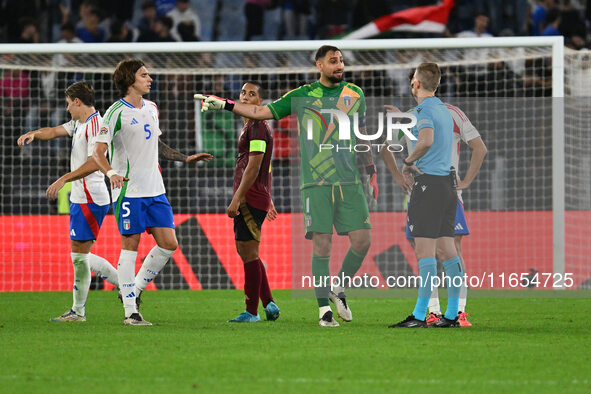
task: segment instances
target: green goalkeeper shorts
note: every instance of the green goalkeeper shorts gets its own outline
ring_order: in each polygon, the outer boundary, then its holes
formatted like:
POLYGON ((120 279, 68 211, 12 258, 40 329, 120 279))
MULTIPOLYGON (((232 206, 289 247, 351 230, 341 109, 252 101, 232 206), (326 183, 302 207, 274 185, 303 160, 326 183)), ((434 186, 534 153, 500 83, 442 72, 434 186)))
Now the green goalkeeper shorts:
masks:
POLYGON ((312 232, 327 234, 332 234, 334 227, 339 235, 346 235, 351 231, 362 229, 370 229, 371 225, 369 217, 369 211, 366 198, 361 184, 339 186, 335 185, 317 186, 313 186, 301 190, 305 225, 305 237, 312 240, 312 232))

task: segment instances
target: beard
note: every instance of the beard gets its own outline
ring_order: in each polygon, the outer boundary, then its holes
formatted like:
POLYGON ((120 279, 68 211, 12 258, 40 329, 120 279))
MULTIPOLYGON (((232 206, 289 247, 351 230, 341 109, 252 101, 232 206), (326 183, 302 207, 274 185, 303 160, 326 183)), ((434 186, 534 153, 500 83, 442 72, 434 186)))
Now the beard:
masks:
POLYGON ((340 76, 342 77, 328 76, 327 75, 327 79, 332 83, 341 83, 339 82, 343 81, 343 75, 340 76))

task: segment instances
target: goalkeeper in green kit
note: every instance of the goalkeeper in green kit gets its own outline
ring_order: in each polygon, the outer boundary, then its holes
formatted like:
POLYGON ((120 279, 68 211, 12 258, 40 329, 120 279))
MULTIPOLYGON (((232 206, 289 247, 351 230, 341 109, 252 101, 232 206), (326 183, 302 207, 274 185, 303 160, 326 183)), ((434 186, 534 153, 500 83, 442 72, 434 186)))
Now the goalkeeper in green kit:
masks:
POLYGON ((335 304, 338 316, 345 321, 352 321, 352 314, 345 297, 345 285, 350 285, 352 279, 361 266, 371 243, 369 211, 357 163, 357 154, 369 177, 375 200, 378 195, 376 168, 372 160, 369 143, 357 139, 350 125, 357 125, 360 133, 365 134, 365 118, 366 106, 363 91, 356 85, 343 81, 344 65, 342 52, 337 47, 324 45, 318 49, 315 56, 316 66, 320 72, 320 79, 313 83, 304 85, 287 93, 281 98, 265 106, 237 102, 209 95, 195 94, 195 99, 202 100, 202 111, 227 110, 244 117, 257 120, 281 119, 295 112, 298 119, 301 161, 301 194, 305 219, 305 237, 313 240, 312 274, 319 311, 319 325, 323 327, 334 327, 339 325, 334 318, 328 299, 335 304), (329 267, 332 241, 333 225, 339 235, 349 235, 350 246, 338 275, 339 280, 331 281, 329 267))

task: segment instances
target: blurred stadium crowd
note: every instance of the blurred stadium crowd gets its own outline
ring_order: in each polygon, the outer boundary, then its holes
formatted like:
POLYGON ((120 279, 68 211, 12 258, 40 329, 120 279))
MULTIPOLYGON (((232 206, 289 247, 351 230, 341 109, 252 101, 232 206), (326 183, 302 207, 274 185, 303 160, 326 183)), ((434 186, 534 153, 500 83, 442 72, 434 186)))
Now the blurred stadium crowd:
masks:
MULTIPOLYGON (((148 42, 301 39, 330 38, 357 29, 378 17, 407 8, 433 4, 428 0, 236 0, 0 0, 0 41, 15 43, 55 42, 148 42)), ((49 150, 41 144, 18 150, 15 139, 24 132, 65 122, 68 117, 64 107, 64 89, 71 83, 82 80, 91 81, 97 93, 97 109, 102 112, 117 98, 110 73, 8 69, 0 70, 0 105, 2 116, 0 146, 3 158, 0 168, 6 175, 1 184, 2 214, 55 212, 55 206, 44 198, 44 188, 68 168, 67 144, 51 141, 49 150)), ((564 34, 568 46, 579 49, 587 46, 591 11, 591 0, 542 0, 456 0, 444 36, 466 37, 564 34)), ((310 74, 256 74, 246 72, 242 75, 156 75, 148 98, 159 103, 164 138, 172 147, 184 147, 187 152, 197 145, 195 114, 192 97, 194 92, 207 92, 223 97, 237 98, 241 83, 250 79, 262 83, 266 99, 273 99, 317 76, 310 74)), ((203 118, 202 150, 214 154, 217 159, 204 168, 180 168, 169 162, 162 163, 163 169, 174 168, 175 176, 166 179, 170 200, 179 212, 216 212, 224 208, 232 193, 232 174, 240 119, 228 113, 203 118), (191 190, 198 190, 209 204, 198 204, 191 190)), ((521 57, 520 61, 483 60, 478 66, 446 67, 439 94, 459 98, 476 96, 489 99, 548 97, 552 95, 552 67, 550 59, 521 57)), ((551 146, 551 127, 543 125, 529 129, 523 140, 531 140, 506 168, 531 167, 536 173, 526 181, 536 183, 525 188, 527 194, 537 190, 539 197, 529 209, 548 209, 551 205, 550 156, 544 147, 551 146)), ((287 118, 272 124, 275 139, 274 176, 275 204, 280 211, 290 211, 297 178, 294 168, 297 155, 294 119, 287 118)), ((345 79, 361 86, 368 98, 408 97, 408 70, 375 70, 350 71, 345 79)), ((486 194, 474 196, 480 203, 476 209, 522 209, 523 195, 516 194, 520 187, 507 183, 504 200, 486 194)), ((290 69, 293 59, 281 53, 266 57, 251 52, 238 58, 239 64, 231 64, 251 71, 269 64, 290 69)), ((476 120, 483 128, 497 131, 485 137, 491 151, 513 150, 514 137, 505 134, 505 125, 487 124, 488 119, 476 120)), ((364 55, 367 64, 387 64, 391 56, 406 64, 411 53, 399 51, 395 55, 374 51, 364 55)), ((204 52, 193 66, 210 70, 225 59, 204 52)), ((497 168, 492 153, 481 171, 482 175, 476 182, 486 182, 497 168)), ((434 34, 396 33, 392 37, 436 37, 434 34)), ((400 210, 400 204, 380 202, 379 210, 400 210)), ((521 183, 521 178, 507 171, 501 176, 521 183)), ((382 184, 384 191, 394 193, 392 184, 382 184)))
MULTIPOLYGON (((330 38, 356 29, 381 16, 412 7, 435 4, 435 0, 210 0, 2 0, 0 4, 0 42, 13 43, 57 42, 159 42, 182 41, 226 41, 330 38)), ((456 0, 444 36, 461 36, 564 35, 569 47, 580 49, 587 46, 591 14, 591 0, 456 0)), ((419 37, 425 34, 397 33, 395 37, 419 37)))

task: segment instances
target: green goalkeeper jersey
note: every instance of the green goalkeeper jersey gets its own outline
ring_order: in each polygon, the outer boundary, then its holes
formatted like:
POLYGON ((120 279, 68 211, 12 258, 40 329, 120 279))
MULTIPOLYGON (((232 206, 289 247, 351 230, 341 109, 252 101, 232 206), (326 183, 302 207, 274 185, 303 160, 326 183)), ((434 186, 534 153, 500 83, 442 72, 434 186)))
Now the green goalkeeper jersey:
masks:
POLYGON ((281 119, 293 113, 297 118, 301 160, 301 188, 319 185, 343 185, 360 183, 360 179, 355 150, 356 138, 353 130, 354 122, 354 113, 358 114, 357 120, 360 129, 365 126, 366 103, 363 91, 356 85, 343 81, 334 87, 327 87, 317 81, 303 86, 286 93, 283 97, 267 105, 276 119, 281 119), (320 112, 324 109, 338 110, 347 115, 350 121, 348 130, 339 130, 339 124, 336 116, 320 112), (348 134, 349 138, 338 138, 344 133, 348 134), (311 136, 307 130, 311 124, 311 136))

